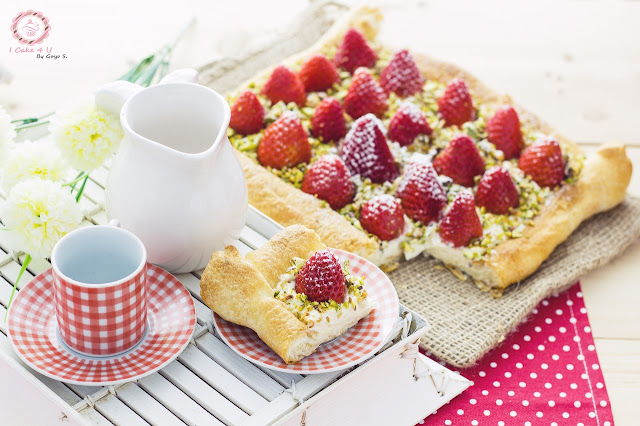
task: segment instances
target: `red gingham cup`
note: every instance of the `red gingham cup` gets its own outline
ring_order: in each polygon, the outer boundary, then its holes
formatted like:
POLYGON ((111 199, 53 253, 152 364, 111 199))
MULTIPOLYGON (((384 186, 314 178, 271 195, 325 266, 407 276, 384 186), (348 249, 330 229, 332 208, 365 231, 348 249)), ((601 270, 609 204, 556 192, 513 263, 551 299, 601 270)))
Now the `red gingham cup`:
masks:
POLYGON ((90 226, 73 231, 62 238, 54 248, 51 258, 53 268, 55 301, 59 334, 62 341, 71 349, 81 354, 93 356, 113 356, 127 351, 139 343, 144 336, 147 327, 146 286, 146 250, 141 241, 132 233, 116 226, 90 226))

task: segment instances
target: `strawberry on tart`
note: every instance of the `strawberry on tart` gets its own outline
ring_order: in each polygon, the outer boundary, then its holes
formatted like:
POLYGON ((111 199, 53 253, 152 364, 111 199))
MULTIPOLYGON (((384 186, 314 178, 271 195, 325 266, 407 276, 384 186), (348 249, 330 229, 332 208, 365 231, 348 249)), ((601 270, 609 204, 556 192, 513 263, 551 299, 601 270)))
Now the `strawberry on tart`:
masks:
POLYGON ((314 231, 299 225, 294 225, 273 236, 263 247, 249 253, 244 260, 235 247, 229 246, 222 252, 214 252, 202 276, 200 283, 202 299, 212 310, 226 320, 250 328, 288 364, 294 363, 314 352, 318 346, 343 334, 371 312, 376 304, 368 298, 365 277, 356 277, 350 273, 348 263, 341 264, 336 256, 326 248, 314 231))
POLYGON ((361 255, 388 270, 397 267, 401 258, 409 260, 424 252, 471 276, 481 288, 491 290, 496 297, 508 286, 530 275, 586 218, 616 206, 624 198, 632 167, 621 144, 605 145, 589 158, 574 144, 507 98, 491 91, 470 74, 453 65, 402 50, 393 53, 373 42, 381 17, 377 10, 364 6, 337 24, 318 44, 251 79, 229 98, 232 109, 229 137, 237 151, 247 179, 250 203, 283 225, 302 224, 316 231, 325 244, 361 255))

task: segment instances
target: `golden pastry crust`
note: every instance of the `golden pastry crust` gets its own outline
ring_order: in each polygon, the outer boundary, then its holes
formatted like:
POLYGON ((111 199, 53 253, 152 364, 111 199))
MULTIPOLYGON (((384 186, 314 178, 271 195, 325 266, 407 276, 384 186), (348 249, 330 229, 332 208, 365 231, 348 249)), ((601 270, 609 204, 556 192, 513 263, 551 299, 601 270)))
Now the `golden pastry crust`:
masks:
POLYGON ((295 257, 306 259, 310 258, 315 252, 326 248, 317 233, 301 225, 294 225, 287 228, 275 235, 263 246, 258 250, 247 253, 245 259, 260 271, 272 288, 276 287, 280 280, 281 275, 291 266, 291 260, 295 257))
MULTIPOLYGON (((430 248, 426 252, 462 270, 472 276, 481 288, 490 289, 496 297, 508 286, 531 275, 554 249, 576 229, 582 221, 595 214, 610 209, 623 201, 631 174, 631 163, 622 144, 609 144, 600 148, 597 153, 587 158, 575 184, 566 184, 548 198, 546 207, 535 217, 533 225, 528 226, 521 237, 504 242, 495 247, 487 260, 471 261, 464 257, 461 250, 442 245, 430 248)), ((315 230, 327 245, 356 253, 371 260, 379 253, 377 241, 353 226, 343 217, 309 195, 284 182, 243 154, 238 152, 247 180, 250 203, 278 222, 286 226, 301 223, 315 230)), ((413 53, 416 63, 426 79, 446 83, 457 77, 465 80, 475 101, 494 109, 506 103, 514 104, 509 97, 493 91, 468 72, 455 65, 413 53)), ((358 28, 369 40, 375 39, 382 16, 376 8, 364 7, 354 11, 339 22, 314 46, 281 62, 286 65, 291 65, 326 47, 338 44, 349 27, 358 28)), ((521 122, 529 124, 535 130, 555 136, 565 153, 570 153, 575 157, 582 155, 581 149, 530 112, 516 106, 521 122)), ((242 91, 251 82, 265 81, 271 71, 270 67, 237 89, 242 91)))
POLYGON ((277 234, 261 248, 249 253, 244 260, 235 247, 227 246, 224 251, 214 252, 200 280, 200 291, 203 302, 225 320, 250 328, 288 364, 294 363, 314 352, 319 345, 343 334, 363 317, 367 316, 374 307, 373 303, 364 303, 355 315, 343 315, 343 321, 326 322, 324 331, 318 331, 318 326, 309 325, 301 320, 281 301, 274 297, 274 289, 280 281, 280 276, 287 272, 293 258, 298 257, 307 260, 317 251, 326 248, 314 231, 299 225, 286 228, 277 234))
POLYGON ((201 296, 205 304, 227 321, 251 328, 272 349, 287 363, 295 362, 303 357, 296 359, 297 351, 292 349, 302 346, 312 337, 313 333, 306 324, 302 322, 291 313, 282 302, 273 297, 273 290, 262 274, 252 265, 243 259, 235 247, 227 246, 224 252, 214 252, 201 278, 200 285, 201 296))

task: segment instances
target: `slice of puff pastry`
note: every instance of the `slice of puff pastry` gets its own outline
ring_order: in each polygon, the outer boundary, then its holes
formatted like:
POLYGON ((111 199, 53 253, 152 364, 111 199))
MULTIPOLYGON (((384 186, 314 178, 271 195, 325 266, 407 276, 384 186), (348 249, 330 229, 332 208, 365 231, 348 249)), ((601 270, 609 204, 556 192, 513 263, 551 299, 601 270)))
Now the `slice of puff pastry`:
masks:
POLYGON ((274 298, 274 289, 280 281, 280 276, 286 272, 295 256, 306 260, 317 251, 326 248, 315 232, 301 225, 296 225, 283 229, 261 248, 250 253, 243 259, 235 247, 229 246, 222 252, 214 252, 200 280, 201 294, 204 303, 225 320, 250 328, 289 365, 313 353, 320 344, 338 337, 364 317, 368 315, 375 305, 365 298, 356 310, 345 312, 340 321, 327 322, 323 321, 314 327, 302 321, 288 309, 284 302, 274 298))

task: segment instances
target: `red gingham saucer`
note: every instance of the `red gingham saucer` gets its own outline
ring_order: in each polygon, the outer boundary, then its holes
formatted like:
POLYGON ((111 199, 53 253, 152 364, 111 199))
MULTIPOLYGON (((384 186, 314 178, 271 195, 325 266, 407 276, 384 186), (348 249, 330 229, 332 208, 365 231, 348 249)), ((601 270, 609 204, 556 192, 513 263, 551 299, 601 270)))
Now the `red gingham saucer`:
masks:
POLYGON ((370 262, 354 254, 337 249, 329 248, 342 262, 349 260, 350 272, 356 276, 364 276, 368 298, 376 302, 376 308, 366 317, 340 337, 321 345, 314 353, 292 365, 288 365, 260 339, 251 329, 226 321, 214 313, 214 323, 218 333, 225 343, 240 355, 258 365, 271 369, 290 373, 315 374, 341 370, 355 365, 374 355, 386 342, 399 316, 399 303, 397 294, 393 285, 387 276, 378 268, 370 262))
POLYGON ((103 385, 120 383, 140 378, 161 369, 177 357, 187 345, 193 332, 196 319, 195 305, 187 289, 172 275, 160 268, 149 264, 147 268, 147 312, 148 331, 139 344, 126 353, 109 357, 95 357, 82 355, 72 352, 59 339, 53 290, 53 276, 51 269, 37 276, 18 293, 10 309, 8 323, 8 333, 13 347, 21 359, 31 367, 46 376, 65 382, 86 385, 103 385))

